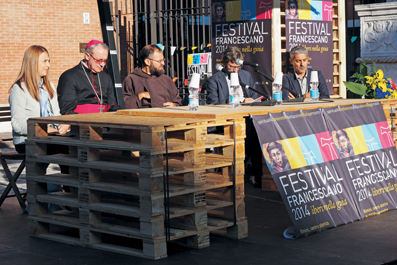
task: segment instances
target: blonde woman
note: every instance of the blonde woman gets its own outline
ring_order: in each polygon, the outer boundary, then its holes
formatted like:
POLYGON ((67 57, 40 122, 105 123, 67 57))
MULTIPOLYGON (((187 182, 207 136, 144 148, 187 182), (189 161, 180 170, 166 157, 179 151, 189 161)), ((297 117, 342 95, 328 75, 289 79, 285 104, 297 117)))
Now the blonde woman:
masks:
MULTIPOLYGON (((57 99, 57 93, 49 79, 50 59, 47 49, 38 45, 32 45, 25 51, 20 72, 10 90, 9 102, 11 111, 11 121, 13 137, 15 148, 18 153, 25 153, 25 141, 27 137, 27 119, 35 117, 44 117, 56 115, 60 115, 59 107, 57 99)), ((46 132, 53 133, 66 134, 70 126, 65 125, 49 124, 46 132)), ((68 153, 68 146, 58 146, 47 144, 47 155, 59 153, 68 153)), ((61 191, 62 187, 59 185, 47 183, 47 193, 61 191)), ((49 204, 48 206, 49 212, 53 212, 62 209, 59 205, 49 204)), ((62 173, 68 173, 68 166, 59 165, 62 173)), ((49 165, 46 163, 45 168, 49 165)))
MULTIPOLYGON (((20 72, 14 83, 10 89, 10 93, 9 100, 11 112, 11 122, 13 134, 13 140, 16 150, 20 153, 25 153, 25 140, 27 137, 27 119, 35 117, 43 117, 56 115, 60 115, 56 92, 53 85, 49 80, 50 58, 47 49, 38 45, 32 45, 25 51, 20 72)), ((48 133, 58 133, 62 135, 68 131, 70 125, 54 125, 48 125, 48 133)))

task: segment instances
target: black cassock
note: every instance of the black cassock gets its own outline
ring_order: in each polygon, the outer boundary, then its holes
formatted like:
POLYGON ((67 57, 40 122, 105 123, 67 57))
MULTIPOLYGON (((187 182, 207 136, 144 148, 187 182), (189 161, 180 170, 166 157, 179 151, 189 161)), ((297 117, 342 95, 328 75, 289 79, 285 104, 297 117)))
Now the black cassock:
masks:
POLYGON ((104 72, 97 73, 93 73, 80 62, 78 65, 64 72, 60 77, 57 90, 60 113, 63 115, 83 113, 89 113, 100 112, 100 100, 101 96, 100 87, 102 88, 102 102, 103 112, 119 110, 115 97, 115 90, 110 75, 104 72), (100 80, 101 87, 99 84, 99 78, 100 80), (94 88, 97 93, 95 95, 94 88))

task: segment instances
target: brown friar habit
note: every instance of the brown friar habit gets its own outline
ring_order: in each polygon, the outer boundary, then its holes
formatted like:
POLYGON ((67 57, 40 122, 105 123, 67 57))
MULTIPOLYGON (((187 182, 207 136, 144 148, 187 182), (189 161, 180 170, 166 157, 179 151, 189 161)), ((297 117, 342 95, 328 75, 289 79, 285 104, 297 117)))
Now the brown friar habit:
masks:
POLYGON ((163 103, 167 102, 171 102, 176 104, 177 106, 181 106, 181 100, 178 89, 176 87, 171 78, 165 75, 158 76, 154 75, 149 75, 144 72, 140 68, 136 68, 129 76, 127 76, 123 82, 123 93, 125 105, 125 109, 148 108, 163 107, 163 103), (142 98, 142 100, 139 100, 138 94, 142 92, 149 92, 150 95, 150 99, 142 98))

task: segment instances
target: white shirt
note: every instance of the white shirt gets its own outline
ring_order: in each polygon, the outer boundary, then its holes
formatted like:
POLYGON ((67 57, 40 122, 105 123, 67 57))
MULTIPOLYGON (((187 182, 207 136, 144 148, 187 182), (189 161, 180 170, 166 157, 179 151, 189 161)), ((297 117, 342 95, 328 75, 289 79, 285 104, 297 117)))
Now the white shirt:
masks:
POLYGON ((305 76, 302 78, 301 78, 295 73, 297 79, 300 85, 302 92, 302 96, 309 92, 308 90, 307 81, 307 72, 306 70, 305 76))
MULTIPOLYGON (((240 102, 244 102, 245 99, 243 91, 241 87, 241 85, 239 85, 239 90, 240 102)), ((233 92, 231 89, 230 84, 230 80, 229 76, 225 73, 226 80, 228 85, 229 93, 230 96, 233 92)))

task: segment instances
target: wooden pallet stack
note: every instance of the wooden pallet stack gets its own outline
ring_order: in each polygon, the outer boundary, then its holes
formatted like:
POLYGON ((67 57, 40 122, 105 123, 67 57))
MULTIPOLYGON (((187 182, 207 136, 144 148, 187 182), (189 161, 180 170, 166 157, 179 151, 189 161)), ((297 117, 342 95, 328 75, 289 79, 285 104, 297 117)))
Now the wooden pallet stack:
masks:
POLYGON ((167 239, 195 248, 209 247, 209 233, 215 233, 237 239, 247 236, 247 220, 245 216, 244 193, 244 153, 245 121, 243 117, 230 119, 168 118, 120 115, 113 113, 106 113, 30 119, 28 123, 29 138, 27 142, 27 173, 29 218, 29 230, 32 235, 41 238, 152 259, 159 259, 167 256, 167 239), (48 135, 46 128, 49 123, 60 123, 71 124, 71 132, 69 137, 48 135), (46 174, 45 169, 47 163, 52 163, 69 166, 69 174, 46 174), (69 146, 69 154, 47 155, 48 144, 69 146), (47 183, 62 185, 65 191, 47 193, 47 183), (224 133, 208 134, 207 128, 217 126, 223 129, 224 133), (61 209, 54 212, 49 212, 49 205, 58 205, 61 209))
POLYGON ((262 190, 271 191, 278 191, 277 187, 273 179, 273 178, 264 158, 262 160, 262 174, 261 185, 262 190))

